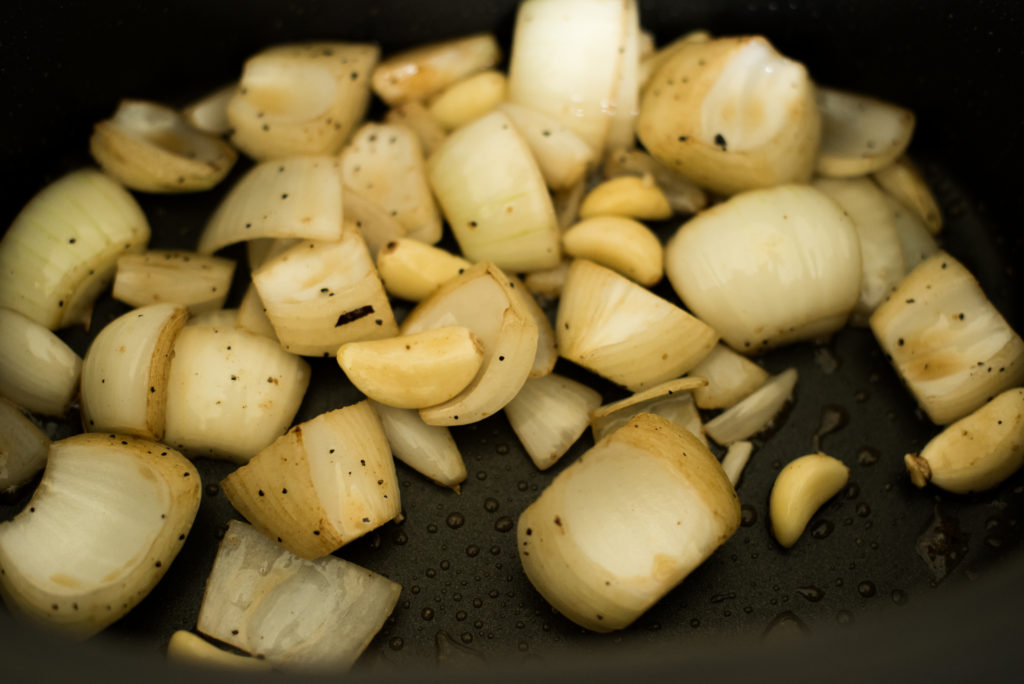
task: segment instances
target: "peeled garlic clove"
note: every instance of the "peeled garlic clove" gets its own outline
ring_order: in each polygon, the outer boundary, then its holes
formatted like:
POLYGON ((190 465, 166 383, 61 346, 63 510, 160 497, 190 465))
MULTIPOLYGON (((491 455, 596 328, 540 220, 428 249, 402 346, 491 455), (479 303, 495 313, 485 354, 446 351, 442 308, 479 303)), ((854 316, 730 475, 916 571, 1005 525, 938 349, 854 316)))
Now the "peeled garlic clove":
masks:
POLYGON ((702 409, 720 409, 730 407, 749 395, 765 383, 769 377, 768 371, 725 345, 718 344, 706 357, 691 370, 692 375, 707 378, 707 385, 694 389, 694 398, 698 407, 702 409))
POLYGON ((371 122, 364 125, 356 131, 341 153, 340 160, 342 177, 344 184, 378 205, 401 225, 408 236, 432 244, 442 237, 441 218, 431 192, 426 173, 425 161, 418 140, 413 132, 405 127, 371 122))
POLYGON ((697 567, 734 533, 740 522, 740 506, 733 489, 715 457, 687 431, 662 418, 643 413, 600 442, 562 472, 519 517, 517 540, 520 559, 531 584, 562 614, 587 629, 604 632, 628 626, 697 567))
POLYGON ((271 47, 249 58, 245 63, 238 87, 228 104, 227 115, 231 125, 231 141, 252 158, 259 161, 302 155, 334 155, 366 113, 370 97, 370 74, 379 59, 379 47, 372 44, 337 42, 312 42, 271 47))
POLYGON ((707 446, 706 438, 704 437, 699 415, 693 402, 691 392, 705 385, 707 381, 700 377, 683 377, 668 381, 620 400, 596 408, 590 412, 590 424, 595 442, 623 426, 639 413, 649 413, 661 416, 688 430, 703 444, 707 446))
POLYGON ((466 479, 467 471, 459 449, 447 427, 427 425, 416 410, 395 408, 371 401, 377 412, 392 452, 393 456, 437 484, 459 491, 459 485, 466 479))
POLYGON ((189 316, 184 308, 173 304, 156 304, 130 311, 111 322, 99 332, 89 347, 82 366, 81 381, 82 422, 87 431, 129 434, 156 440, 163 439, 168 379, 174 341, 189 316))
POLYGON ((773 534, 781 545, 788 548, 794 545, 817 510, 845 486, 849 478, 849 468, 840 461, 823 453, 819 452, 800 457, 786 465, 776 478, 771 492, 769 507, 773 534))
POLYGON ((640 176, 652 175, 654 181, 664 194, 674 213, 693 214, 704 208, 707 203, 706 193, 696 184, 672 168, 656 160, 648 153, 636 148, 623 147, 610 150, 606 156, 603 167, 604 178, 610 179, 625 175, 640 176))
POLYGON ((56 416, 64 416, 78 393, 82 360, 59 336, 30 318, 9 309, 0 308, 0 395, 32 412, 56 416))
POLYGON ((704 429, 707 435, 720 445, 727 446, 737 441, 744 440, 755 435, 768 427, 791 397, 799 375, 794 367, 774 376, 745 398, 733 405, 705 424, 704 429))
POLYGON ((505 99, 507 87, 507 80, 504 73, 496 70, 486 70, 472 75, 452 84, 431 98, 427 104, 428 110, 439 123, 448 131, 454 130, 488 112, 505 99))
POLYGON ((482 344, 468 328, 454 326, 428 330, 415 334, 378 340, 348 343, 341 346, 336 354, 338 363, 349 379, 365 395, 379 403, 400 408, 423 408, 446 402, 463 390, 476 375, 483 361, 482 344))
POLYGON ((197 628, 202 633, 247 652, 277 668, 329 671, 334 675, 353 664, 382 626, 397 602, 401 586, 373 572, 337 557, 330 556, 313 561, 300 559, 278 546, 250 526, 236 520, 231 521, 218 549, 200 609, 197 628))
POLYGON ((92 169, 83 169, 66 175, 44 188, 27 203, 0 240, 0 306, 16 310, 49 329, 89 323, 94 302, 114 274, 117 259, 122 253, 144 251, 150 236, 150 227, 138 203, 124 187, 102 172, 92 169))
POLYGON ((424 155, 428 157, 442 144, 447 135, 446 131, 420 100, 412 100, 396 106, 388 111, 384 118, 384 122, 388 124, 405 126, 414 132, 419 140, 424 155))
POLYGON ((496 65, 501 57, 501 50, 494 36, 486 32, 456 39, 420 46, 397 53, 380 62, 373 71, 372 86, 375 93, 387 104, 393 106, 416 100, 423 100, 465 77, 496 65))
POLYGON ((226 258, 181 251, 165 250, 152 250, 139 254, 125 254, 118 259, 112 295, 116 299, 135 307, 164 302, 185 306, 192 314, 221 309, 227 298, 235 269, 235 261, 226 258))
POLYGON ((649 288, 659 281, 663 274, 663 249, 657 236, 640 222, 621 216, 596 216, 584 220, 569 228, 563 235, 563 248, 568 256, 587 259, 611 269, 649 288))
POLYGON ((182 455, 159 443, 121 435, 82 434, 52 443, 44 476, 26 509, 0 527, 0 588, 10 609, 77 637, 90 636, 122 617, 147 595, 163 576, 183 544, 199 507, 202 483, 194 466, 182 455))
POLYGON ((167 657, 169 661, 198 665, 206 667, 239 670, 269 670, 271 666, 266 660, 232 653, 218 647, 195 634, 182 630, 177 630, 172 634, 167 647, 167 657))
POLYGON ((577 259, 572 262, 559 305, 555 329, 559 351, 563 357, 634 391, 646 389, 686 372, 711 351, 718 339, 715 330, 682 309, 613 271, 583 259, 577 259))
POLYGON ((244 463, 287 430, 297 412, 309 382, 310 368, 302 359, 283 350, 277 341, 244 330, 185 325, 175 339, 168 381, 164 442, 188 451, 190 456, 206 456, 244 463))
POLYGON ((538 334, 537 327, 523 300, 515 291, 509 278, 494 264, 480 263, 443 285, 429 298, 420 303, 403 321, 401 333, 407 335, 455 324, 469 328, 483 344, 484 356, 482 367, 466 389, 450 401, 419 411, 425 422, 432 425, 453 425, 477 422, 499 411, 516 395, 531 372, 536 357, 538 334))
POLYGON ((401 513, 397 476, 388 443, 375 410, 366 400, 346 407, 321 414, 292 428, 258 453, 247 464, 228 475, 221 484, 232 505, 257 529, 296 555, 309 559, 322 557, 393 519, 401 513))
POLYGON ((392 240, 377 254, 377 267, 385 288, 390 295, 417 302, 427 298, 443 284, 467 270, 472 264, 468 261, 444 249, 432 246, 410 238, 392 240))
POLYGON ((720 334, 724 342, 737 351, 750 354, 792 342, 828 336, 843 326, 857 301, 861 283, 861 255, 857 232, 851 221, 827 195, 811 187, 791 185, 743 193, 702 212, 682 225, 665 247, 667 277, 686 306, 720 334))
POLYGON ((301 242, 264 264, 252 274, 253 281, 278 340, 286 351, 302 355, 327 357, 335 355, 339 346, 347 342, 392 337, 397 333, 397 326, 389 300, 358 228, 347 222, 342 238, 335 242, 301 242))
POLYGON ((657 185, 652 176, 639 177, 627 175, 604 181, 590 191, 583 199, 579 211, 579 217, 583 219, 599 216, 620 216, 646 220, 661 220, 670 218, 673 212, 664 193, 657 185))
POLYGON ((971 273, 946 252, 940 252, 918 265, 870 318, 871 330, 895 369, 933 423, 944 425, 959 419, 979 408, 990 398, 1010 388, 1024 384, 1024 342, 988 299, 971 273))
POLYGON ((533 153, 548 186, 554 190, 563 190, 571 187, 583 179, 590 164, 594 158, 594 154, 590 147, 571 130, 557 120, 546 114, 515 103, 505 102, 497 105, 512 121, 523 136, 533 153))
POLYGON ((886 166, 874 172, 873 178, 882 188, 902 204, 916 213, 925 223, 931 233, 936 234, 941 231, 943 221, 941 211, 937 201, 918 169, 908 157, 902 156, 886 166))
POLYGON ((600 405, 601 397, 597 391, 571 379, 552 373, 541 377, 529 378, 513 400, 506 405, 504 410, 511 426, 536 467, 544 471, 556 463, 582 435, 589 423, 589 413, 600 405))
POLYGON ((219 183, 233 166, 237 158, 236 150, 219 138, 194 128, 177 111, 155 103, 136 100, 122 100, 112 118, 96 123, 90 141, 90 152, 98 164, 112 176, 134 190, 157 193, 177 193, 207 190, 219 183))
POLYGON ((822 130, 812 82, 803 64, 784 57, 761 35, 686 42, 680 46, 650 78, 643 92, 636 129, 640 141, 655 158, 708 189, 725 196, 752 189, 810 180, 822 130))
POLYGON ((337 160, 326 155, 283 159, 258 164, 251 169, 232 187, 209 219, 199 240, 197 252, 210 254, 228 245, 258 238, 296 238, 326 240, 339 240, 342 232, 342 181, 337 160))
POLYGON ((13 492, 26 483, 45 465, 51 439, 27 417, 16 404, 0 396, 0 493, 13 492))
POLYGON ((962 494, 990 489, 1007 479, 1024 464, 1024 389, 1018 387, 1005 391, 972 413, 953 423, 929 441, 919 455, 909 454, 905 455, 905 464, 915 486, 923 487, 929 482, 947 491, 962 494))
POLYGON ((822 121, 822 138, 816 166, 817 172, 824 176, 839 177, 862 176, 884 168, 902 155, 910 141, 915 127, 915 115, 907 109, 863 95, 817 86, 816 98, 822 121))
POLYGON ((500 111, 493 111, 452 133, 428 161, 428 173, 431 184, 464 257, 473 262, 491 261, 501 268, 515 272, 529 271, 555 266, 560 258, 559 231, 547 186, 530 149, 507 115, 500 111))

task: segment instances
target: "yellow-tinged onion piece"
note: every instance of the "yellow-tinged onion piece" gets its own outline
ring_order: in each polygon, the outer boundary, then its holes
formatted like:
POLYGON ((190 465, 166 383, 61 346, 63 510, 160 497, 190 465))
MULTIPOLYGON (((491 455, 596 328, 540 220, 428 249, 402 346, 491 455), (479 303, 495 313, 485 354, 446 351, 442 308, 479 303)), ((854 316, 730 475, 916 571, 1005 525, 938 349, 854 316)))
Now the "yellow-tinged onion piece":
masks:
POLYGON ((258 238, 295 238, 325 240, 336 240, 341 238, 343 219, 342 183, 338 159, 328 156, 308 156, 282 159, 256 164, 230 190, 209 219, 199 240, 197 252, 210 254, 228 245, 258 238))
POLYGON ((873 179, 887 192, 902 204, 916 213, 925 223, 931 233, 936 234, 941 231, 943 219, 937 200, 916 166, 907 156, 903 156, 873 173, 873 179))
POLYGON ((472 74, 494 66, 501 60, 501 50, 495 37, 488 33, 480 33, 456 39, 424 45, 397 53, 380 62, 374 70, 372 77, 372 90, 391 107, 409 102, 426 99, 450 85, 472 74))
POLYGON ((832 177, 850 177, 866 175, 884 168, 901 156, 910 142, 915 126, 915 115, 907 109, 863 95, 817 86, 816 98, 822 121, 822 134, 816 169, 819 174, 832 177))
POLYGON ((507 115, 495 110, 452 133, 428 161, 428 178, 464 256, 472 262, 491 261, 501 268, 516 272, 531 271, 556 265, 560 257, 558 225, 546 184, 530 148, 507 115))
POLYGON ((706 188, 721 194, 730 195, 746 190, 809 180, 813 171, 821 133, 821 121, 814 95, 815 89, 803 64, 784 57, 761 35, 686 42, 680 46, 651 77, 643 93, 636 125, 637 136, 652 156, 706 188))
POLYGON ((411 301, 418 302, 428 297, 444 283, 459 275, 472 266, 470 262, 446 250, 409 238, 402 238, 389 242, 377 255, 377 268, 386 290, 393 296, 411 301))
POLYGON ((373 406, 365 401, 321 414, 292 428, 223 480, 221 486, 232 504, 255 528, 298 556, 309 559, 322 557, 393 519, 402 512, 395 467, 386 437, 373 406))
POLYGON ((505 74, 497 70, 491 69, 474 74, 452 84, 432 97, 427 103, 428 110, 435 119, 448 131, 454 130, 487 113, 493 109, 501 102, 505 100, 507 88, 507 80, 505 74))
POLYGON ((756 390, 709 421, 704 426, 705 433, 721 446, 728 446, 737 441, 745 440, 769 427, 772 422, 792 396, 798 377, 796 368, 790 368, 770 378, 756 390))
POLYGON ((238 87, 236 83, 231 83, 211 92, 186 106, 182 109, 181 114, 187 122, 197 129, 206 133, 218 136, 223 136, 231 132, 231 124, 227 116, 227 110, 228 104, 238 87))
POLYGON ((718 341, 718 334, 701 320, 612 270, 583 259, 576 259, 571 266, 558 308, 555 330, 561 356, 633 391, 643 390, 685 373, 707 355, 718 341))
POLYGON ((554 373, 543 376, 528 379, 514 399, 505 406, 504 410, 511 426, 536 467, 540 470, 546 470, 556 463, 584 433, 589 424, 589 413, 600 405, 601 397, 597 391, 579 382, 554 373))
POLYGON ((45 466, 50 443, 50 439, 22 411, 16 404, 0 396, 0 493, 13 492, 26 483, 45 466))
POLYGON ((753 451, 753 444, 748 441, 742 440, 730 444, 722 460, 722 466, 732 485, 737 486, 743 471, 753 451))
POLYGON ((394 107, 387 112, 383 121, 388 124, 405 126, 414 132, 419 140, 425 157, 431 155, 443 142, 447 136, 447 132, 421 101, 413 100, 394 107))
POLYGON ((270 669, 271 665, 266 660, 229 652, 207 641, 198 635, 184 630, 177 630, 172 634, 168 643, 166 653, 169 661, 175 661, 180 663, 220 669, 256 671, 265 671, 270 669))
POLYGON ((703 431, 700 416, 693 399, 692 392, 706 385, 705 378, 689 376, 670 380, 617 401, 596 408, 590 412, 590 425, 595 443, 626 424, 640 413, 648 413, 660 416, 686 429, 698 439, 703 445, 708 446, 703 431))
POLYGON ((50 330, 16 311, 0 308, 0 395, 32 412, 55 416, 64 416, 77 395, 82 365, 82 359, 66 343, 50 330))
POLYGON ((194 457, 206 456, 244 463, 282 434, 292 422, 309 383, 310 371, 308 364, 299 357, 284 351, 276 341, 241 329, 200 326, 184 326, 175 339, 168 382, 164 440, 194 457))
POLYGON ((587 259, 613 270, 649 288, 662 278, 664 257, 662 246, 656 234, 640 222, 624 216, 610 216, 604 215, 585 219, 566 230, 562 237, 563 249, 568 256, 587 259))
POLYGON ((1010 388, 1024 384, 1024 342, 989 300, 971 273, 948 253, 940 252, 917 266, 870 318, 871 329, 896 371, 930 419, 938 425, 945 425, 972 413, 991 398, 1010 388))
POLYGON ((302 355, 329 357, 335 355, 339 346, 347 342, 392 337, 398 332, 391 306, 365 243, 354 224, 346 222, 346 229, 338 242, 301 242, 266 263, 253 273, 253 282, 277 337, 286 351, 302 355))
POLYGON ((651 175, 640 177, 629 175, 623 175, 604 181, 592 189, 583 199, 578 212, 582 219, 607 215, 628 217, 645 220, 661 220, 670 218, 673 212, 664 193, 657 185, 651 175))
POLYGON ((699 363, 691 371, 692 375, 707 378, 707 385, 694 389, 694 398, 698 407, 702 409, 719 409, 728 408, 752 393, 768 380, 770 374, 765 369, 725 345, 719 344, 699 363))
POLYGON ((125 188, 104 173, 94 169, 83 169, 68 174, 44 188, 27 203, 0 240, 0 306, 16 310, 49 329, 89 323, 94 302, 114 274, 117 259, 122 253, 144 251, 150 236, 149 225, 137 202, 125 188))
POLYGON ((463 459, 456 443, 447 427, 427 425, 416 410, 395 408, 371 401, 377 412, 392 452, 393 456, 437 484, 459 492, 459 486, 466 479, 467 473, 463 459))
POLYGON ((130 434, 155 440, 163 439, 168 379, 174 341, 189 316, 183 307, 167 303, 137 308, 115 319, 100 331, 89 347, 82 366, 81 379, 82 423, 87 431, 130 434))
POLYGON ((337 557, 330 556, 311 561, 300 559, 282 548, 250 526, 236 520, 231 521, 218 549, 200 608, 197 628, 202 633, 268 662, 275 668, 336 673, 351 666, 381 628, 397 602, 402 586, 376 573, 337 557))
POLYGON ((477 422, 501 410, 518 392, 531 372, 536 357, 538 336, 537 326, 523 299, 512 287, 512 281, 493 263, 480 263, 443 285, 430 297, 419 304, 403 321, 401 331, 403 335, 454 325, 468 327, 483 344, 484 356, 482 367, 466 389, 450 401, 419 411, 425 422, 432 425, 459 425, 477 422))
POLYGON ((531 583, 562 614, 589 630, 604 632, 625 628, 693 571, 736 531, 740 522, 740 503, 718 461, 691 433, 658 416, 642 414, 601 441, 562 472, 519 517, 517 541, 520 560, 531 583))
POLYGON ((960 494, 988 490, 1000 484, 1024 465, 1024 388, 1017 387, 1003 392, 977 410, 953 423, 929 441, 919 454, 906 454, 905 464, 912 481, 917 487, 924 487, 929 481, 944 490, 960 494))
POLYGON ((194 466, 182 455, 162 444, 129 436, 85 433, 52 443, 42 481, 25 509, 13 519, 0 524, 0 592, 11 610, 77 637, 89 637, 122 617, 148 594, 162 577, 184 543, 199 506, 202 484, 194 466))
POLYGON ((122 100, 112 118, 96 123, 90 141, 90 151, 94 159, 105 171, 128 187, 139 191, 157 193, 176 193, 208 190, 219 183, 233 166, 237 158, 236 150, 220 138, 193 127, 178 111, 156 103, 138 100, 122 100))
POLYGON ((561 190, 571 187, 584 178, 589 167, 595 159, 595 154, 588 144, 558 120, 545 113, 520 105, 508 102, 497 105, 512 121, 532 151, 548 187, 554 190, 561 190))
POLYGON ((270 47, 249 58, 245 63, 238 87, 227 106, 227 116, 231 125, 231 142, 255 160, 277 159, 299 155, 335 154, 365 114, 370 98, 370 75, 380 56, 379 47, 373 44, 338 42, 311 42, 270 47))
POLYGON ((697 215, 682 225, 666 246, 666 275, 687 307, 714 328, 731 348, 747 355, 796 341, 826 337, 843 326, 859 297, 861 276, 860 242, 854 225, 831 198, 809 186, 790 185, 742 193, 697 215))
POLYGON ((337 362, 351 382, 368 397, 379 403, 399 408, 416 409, 429 407, 449 400, 461 392, 474 378, 482 365, 484 353, 481 341, 466 327, 450 326, 397 337, 342 344, 337 353, 337 362))
POLYGON ((674 213, 693 214, 704 208, 707 203, 707 195, 700 187, 674 169, 660 162, 647 153, 639 149, 626 147, 608 150, 603 166, 603 173, 606 180, 626 175, 643 177, 649 175, 653 177, 655 183, 664 195, 674 213))
POLYGON ((786 465, 775 479, 770 497, 769 509, 773 535, 781 545, 788 548, 794 545, 817 510, 845 486, 849 478, 849 468, 836 458, 818 452, 800 457, 786 465))
POLYGON ((440 240, 442 234, 441 219, 428 182, 426 165, 418 139, 411 130, 403 126, 369 122, 356 131, 340 154, 341 172, 344 185, 356 191, 379 206, 399 223, 409 237, 433 244, 440 240))
POLYGON ((118 259, 112 294, 114 298, 135 307, 164 302, 181 305, 194 314, 222 308, 227 298, 235 268, 235 262, 230 259, 184 251, 168 250, 152 250, 137 254, 125 254, 118 259))

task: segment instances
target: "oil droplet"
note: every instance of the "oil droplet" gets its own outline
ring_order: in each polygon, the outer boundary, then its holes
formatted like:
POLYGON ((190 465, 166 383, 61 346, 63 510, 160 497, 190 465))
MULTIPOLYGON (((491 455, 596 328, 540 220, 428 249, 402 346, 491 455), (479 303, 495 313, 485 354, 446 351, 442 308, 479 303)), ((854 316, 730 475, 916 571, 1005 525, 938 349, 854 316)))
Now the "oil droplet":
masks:
POLYGON ((481 608, 483 604, 482 599, 478 598, 474 598, 472 602, 473 606, 476 608, 481 608))
POLYGON ((529 487, 528 483, 525 481, 521 480, 519 481, 518 481, 516 485, 518 490, 521 491, 526 491, 529 487))
POLYGON ((421 616, 423 620, 429 621, 433 619, 434 615, 434 610, 428 607, 429 608, 424 608, 421 612, 421 616))
POLYGON ((446 521, 447 526, 452 529, 457 529, 463 526, 465 522, 465 517, 460 512, 452 512, 447 516, 446 521))
POLYGON ((479 554, 480 550, 478 546, 474 545, 469 545, 466 549, 466 555, 470 557, 475 557, 479 554))
POLYGON ((413 585, 410 590, 412 594, 416 595, 420 593, 421 589, 418 585, 413 585))
POLYGON ((855 393, 854 398, 857 403, 862 403, 866 402, 869 398, 869 393, 863 391, 859 391, 855 393))
POLYGON ((917 552, 932 573, 936 582, 941 580, 961 561, 967 550, 966 536, 960 530, 957 522, 954 518, 944 515, 937 505, 934 510, 933 518, 928 528, 917 540, 916 548, 917 552))
POLYGON ((865 447, 858 452, 857 457, 858 464, 865 467, 870 467, 877 463, 879 459, 879 453, 870 447, 865 447))
POLYGON ((690 626, 693 628, 698 628, 700 625, 700 620, 696 618, 694 618, 690 620, 690 626))
POLYGON ((528 644, 524 641, 519 641, 517 645, 517 647, 520 652, 524 652, 528 650, 528 644))
POLYGON ((486 472, 482 471, 478 471, 476 474, 476 478, 480 481, 486 480, 487 476, 486 472))
POLYGON ((821 451, 821 439, 826 435, 836 431, 844 426, 847 421, 847 414, 843 408, 835 405, 827 405, 822 408, 821 417, 818 429, 812 439, 812 451, 821 451))
POLYGON ((484 624, 482 620, 476 620, 473 624, 474 628, 478 629, 482 629, 482 628, 484 624))
POLYGON ((876 592, 876 588, 873 582, 869 581, 863 581, 858 584, 857 590, 860 595, 865 598, 869 598, 875 596, 876 592))
POLYGON ((898 605, 904 605, 908 599, 907 595, 903 590, 896 589, 891 592, 891 598, 893 602, 898 605))
POLYGON ((741 505, 741 525, 745 527, 749 527, 755 524, 758 518, 756 510, 753 506, 747 504, 741 505))
POLYGON ((852 624, 853 620, 853 616, 851 612, 846 610, 840 610, 836 616, 836 620, 838 624, 843 625, 847 625, 852 624))
MULTIPOLYGON (((435 637, 436 660, 439 665, 450 665, 454 668, 458 668, 476 665, 486 662, 484 656, 475 650, 458 643, 447 633, 439 630, 435 637)), ((460 639, 464 643, 471 643, 472 635, 467 632, 461 635, 460 639)))
POLYGON ((834 524, 828 520, 821 520, 816 522, 812 528, 810 533, 812 538, 821 540, 826 538, 834 531, 834 524))
POLYGON ((824 592, 820 588, 813 586, 804 586, 796 589, 797 593, 807 600, 814 603, 819 602, 824 596, 824 592))
POLYGON ((397 545, 403 545, 407 543, 408 539, 406 533, 402 530, 398 530, 393 534, 392 541, 397 545))
POLYGON ((825 375, 831 375, 839 368, 839 361, 830 348, 823 345, 819 345, 814 348, 813 356, 815 362, 825 375))
POLYGON ((427 531, 432 534, 437 533, 438 529, 437 525, 432 523, 427 525, 427 531))
POLYGON ((388 644, 391 649, 396 651, 401 650, 404 645, 404 640, 400 637, 394 637, 389 640, 388 644))
POLYGON ((470 644, 473 640, 473 635, 469 632, 465 632, 460 635, 461 641, 465 644, 470 644))
POLYGON ((442 560, 439 564, 439 566, 441 569, 446 571, 450 569, 450 561, 446 560, 442 560))
POLYGON ((870 515, 871 509, 869 505, 865 503, 860 503, 856 509, 856 514, 860 517, 866 517, 870 515))
POLYGON ((854 483, 850 483, 846 488, 844 492, 844 497, 847 499, 854 499, 858 497, 860 493, 860 488, 858 484, 854 483))
POLYGON ((489 497, 484 500, 484 507, 486 511, 491 513, 496 512, 499 508, 499 501, 493 498, 489 497))
POLYGON ((212 496, 216 496, 220 490, 219 485, 215 483, 211 483, 206 486, 205 490, 207 495, 212 496))
POLYGON ((460 611, 457 611, 455 616, 456 616, 457 621, 464 621, 468 616, 467 612, 462 610, 458 610, 460 611))
POLYGON ((499 532, 506 533, 513 529, 514 523, 510 517, 506 516, 502 516, 495 521, 494 529, 499 532))
POLYGON ((718 594, 713 595, 711 599, 711 603, 720 603, 726 600, 734 599, 736 596, 735 592, 728 592, 730 593, 718 594))
POLYGON ((792 640, 796 638, 805 636, 809 631, 803 621, 790 611, 786 611, 777 615, 769 624, 762 635, 762 639, 766 641, 777 642, 784 642, 792 640))
POLYGON ((432 568, 428 568, 425 572, 425 574, 428 578, 432 578, 436 577, 436 570, 432 568))

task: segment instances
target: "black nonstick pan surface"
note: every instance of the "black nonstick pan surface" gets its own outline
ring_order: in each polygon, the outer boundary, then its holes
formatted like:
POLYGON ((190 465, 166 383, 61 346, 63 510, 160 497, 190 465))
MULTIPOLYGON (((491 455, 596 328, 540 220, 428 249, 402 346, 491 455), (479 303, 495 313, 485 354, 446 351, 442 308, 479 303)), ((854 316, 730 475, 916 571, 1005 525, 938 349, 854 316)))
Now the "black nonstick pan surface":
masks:
MULTIPOLYGON (((917 409, 866 329, 845 329, 826 345, 800 344, 770 353, 761 360, 773 373, 795 365, 801 373, 794 401, 772 433, 762 436, 738 487, 745 523, 724 547, 629 629, 608 636, 587 633, 552 611, 521 572, 515 546, 514 520, 554 476, 592 444, 588 433, 549 473, 536 471, 502 415, 454 431, 470 474, 459 495, 435 486, 401 463, 398 467, 405 517, 343 548, 338 555, 389 576, 404 587, 394 614, 347 678, 354 681, 472 680, 573 679, 610 679, 700 676, 726 680, 754 677, 808 681, 895 678, 914 680, 1010 677, 1024 665, 1018 638, 1024 604, 1024 472, 984 495, 958 496, 913 488, 903 469, 902 454, 920 449, 937 430, 917 409), (789 551, 777 546, 768 530, 767 499, 775 475, 786 461, 820 448, 851 467, 850 486, 817 513, 803 538, 789 551)), ((786 54, 805 62, 818 82, 877 95, 909 107, 919 116, 911 151, 935 190, 947 221, 941 245, 966 264, 1017 331, 1024 329, 1020 289, 1024 109, 1017 80, 1024 71, 1020 2, 763 1, 641 1, 641 23, 664 42, 696 27, 719 33, 764 33, 786 54)), ((246 56, 270 44, 305 39, 377 40, 387 52, 426 41, 492 29, 508 45, 516 3, 512 0, 480 2, 240 2, 9 2, 0 9, 0 174, 0 223, 6 227, 34 192, 67 170, 88 163, 87 142, 92 123, 109 115, 124 95, 181 104, 237 77, 246 56)), ((97 678, 213 681, 213 675, 168 667, 161 654, 174 629, 193 629, 220 533, 235 514, 217 484, 234 466, 200 459, 205 491, 193 532, 160 585, 129 614, 91 642, 73 646, 18 622, 0 608, 0 681, 97 678)), ((242 163, 219 191, 179 197, 137 195, 153 227, 153 248, 191 247, 222 190, 248 166, 242 163)), ((314 379, 296 422, 360 399, 332 360, 311 360, 314 379)), ((624 392, 561 360, 556 371, 591 382, 611 401, 624 392)), ((127 309, 106 296, 97 307, 91 333, 127 309)), ((76 414, 42 424, 54 438, 78 431, 76 414)), ((0 520, 14 516, 27 499, 27 494, 0 500, 0 520)), ((81 354, 91 334, 72 328, 61 333, 81 354)), ((659 227, 665 237, 679 224, 676 220, 659 227)), ((227 251, 244 263, 242 250, 227 251)), ((657 292, 674 298, 664 283, 657 292)))

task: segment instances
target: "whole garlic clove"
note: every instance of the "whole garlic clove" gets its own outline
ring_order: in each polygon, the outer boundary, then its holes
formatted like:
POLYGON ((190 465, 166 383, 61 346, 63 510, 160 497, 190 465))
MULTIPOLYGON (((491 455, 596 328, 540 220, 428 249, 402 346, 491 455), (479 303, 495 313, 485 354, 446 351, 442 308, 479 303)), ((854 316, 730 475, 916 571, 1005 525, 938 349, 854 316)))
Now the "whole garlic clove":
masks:
POLYGON ((770 497, 770 516, 773 534, 781 545, 788 548, 795 544, 813 515, 823 504, 838 493, 849 480, 849 468, 840 461, 821 452, 801 456, 788 464, 777 476, 770 497))

